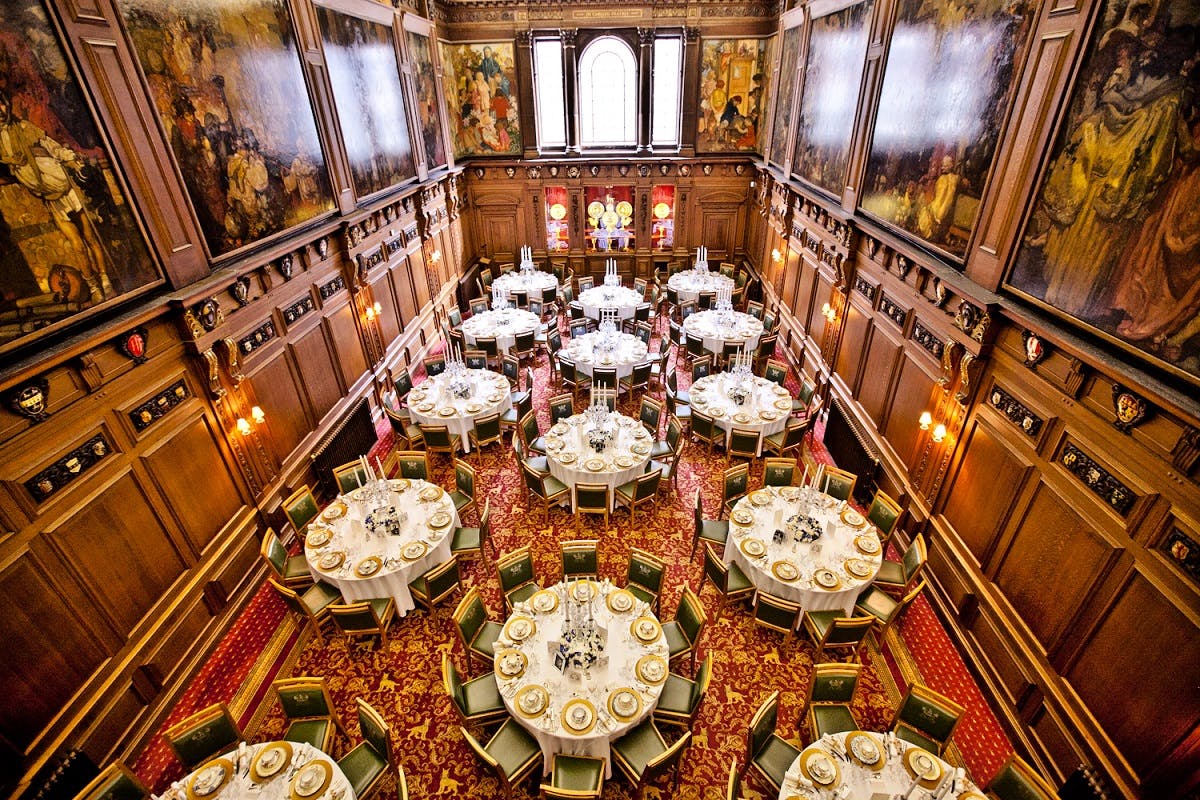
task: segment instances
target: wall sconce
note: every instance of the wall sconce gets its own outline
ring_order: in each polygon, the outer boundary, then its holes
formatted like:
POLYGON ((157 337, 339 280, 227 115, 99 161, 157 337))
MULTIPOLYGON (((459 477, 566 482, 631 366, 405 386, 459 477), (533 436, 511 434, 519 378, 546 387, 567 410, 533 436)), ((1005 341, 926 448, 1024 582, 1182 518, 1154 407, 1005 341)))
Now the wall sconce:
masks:
POLYGON ((822 305, 821 313, 829 323, 836 323, 837 319, 837 313, 830 304, 827 302, 822 305))
POLYGON ((380 303, 376 301, 372 306, 368 306, 365 311, 365 316, 368 321, 372 321, 382 314, 382 307, 380 303))
POLYGON ((434 250, 431 254, 430 258, 432 263, 436 264, 440 263, 442 256, 439 250, 434 250))
POLYGON ((243 436, 249 436, 251 432, 251 424, 243 417, 239 417, 236 422, 237 431, 243 436))
POLYGON ((925 411, 921 413, 919 420, 919 426, 922 431, 928 431, 932 424, 932 413, 925 411))
POLYGON ((931 437, 934 443, 941 444, 945 439, 947 435, 947 430, 944 424, 939 424, 934 427, 931 437))
POLYGON ((781 253, 778 249, 773 248, 771 252, 771 258, 776 264, 783 262, 783 257, 781 253))
MULTIPOLYGON (((253 430, 251 423, 244 417, 239 417, 235 424, 237 432, 243 436, 249 436, 253 430)), ((253 406, 250 412, 251 419, 255 425, 261 425, 265 423, 265 413, 261 407, 257 406, 253 406)))
POLYGON ((262 425, 265 421, 265 413, 258 405, 251 408, 251 415, 253 422, 257 425, 262 425))

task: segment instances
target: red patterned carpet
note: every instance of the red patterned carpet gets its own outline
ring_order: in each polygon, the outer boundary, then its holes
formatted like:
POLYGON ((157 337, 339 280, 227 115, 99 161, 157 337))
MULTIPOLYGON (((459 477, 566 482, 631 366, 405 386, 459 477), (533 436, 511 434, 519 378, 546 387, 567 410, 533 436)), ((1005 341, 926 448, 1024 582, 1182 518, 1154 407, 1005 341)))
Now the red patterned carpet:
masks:
MULTIPOLYGON (((451 621, 453 602, 431 614, 418 610, 393 624, 387 647, 371 642, 350 643, 335 635, 324 643, 305 630, 293 665, 280 674, 326 675, 336 704, 352 738, 359 742, 354 698, 365 697, 392 725, 397 761, 404 767, 413 798, 498 797, 498 783, 477 763, 458 732, 459 721, 440 684, 441 652, 451 652, 461 670, 467 665, 451 621)), ((492 505, 494 538, 500 553, 531 543, 541 583, 548 586, 560 577, 559 542, 576 538, 600 539, 600 573, 622 583, 631 547, 655 552, 669 564, 659 617, 673 619, 682 585, 703 586, 700 559, 691 559, 692 497, 700 486, 707 517, 716 517, 725 458, 692 444, 685 450, 678 489, 631 525, 627 511, 617 512, 606 531, 601 518, 588 516, 579 522, 565 509, 552 509, 547 520, 538 507, 527 509, 514 454, 508 447, 488 447, 478 479, 492 505)), ((779 733, 802 745, 808 736, 797 730, 811 675, 813 647, 804 639, 795 640, 781 658, 781 635, 756 627, 744 606, 734 606, 704 631, 697 658, 712 650, 716 656, 714 675, 680 771, 678 788, 650 787, 643 797, 718 798, 731 760, 745 761, 745 730, 756 707, 771 691, 780 691, 779 733)), ((280 737, 285 721, 273 696, 261 688, 277 675, 262 666, 248 682, 249 663, 279 626, 282 604, 260 591, 170 717, 174 720, 214 700, 237 698, 241 719, 255 721, 246 734, 257 741, 280 737)), ((973 709, 954 734, 964 763, 975 778, 985 783, 1011 748, 928 605, 922 606, 902 627, 911 656, 926 681, 973 709)), ((881 730, 891 721, 905 676, 890 667, 909 660, 883 657, 870 647, 853 710, 863 728, 881 730)), ((492 559, 464 563, 463 583, 480 589, 494 619, 501 619, 503 606, 492 559)), ((158 790, 180 773, 165 749, 155 744, 136 763, 137 773, 158 790)), ((546 399, 555 393, 544 356, 537 365, 535 403, 543 431, 550 425, 546 399)), ((604 798, 635 797, 632 787, 615 774, 606 784, 604 798)), ((454 477, 448 458, 433 457, 434 480, 451 487, 454 477)), ((711 616, 716 610, 715 592, 707 585, 700 594, 711 616)), ((817 440, 805 457, 829 463, 829 456, 817 440)), ((748 798, 765 797, 752 781, 743 790, 748 798)), ((761 465, 752 470, 752 487, 760 481, 761 465)), ((390 446, 390 434, 384 434, 376 450, 390 446)), ((523 789, 536 798, 536 785, 530 780, 523 789)), ((340 742, 339 753, 353 743, 340 742)))

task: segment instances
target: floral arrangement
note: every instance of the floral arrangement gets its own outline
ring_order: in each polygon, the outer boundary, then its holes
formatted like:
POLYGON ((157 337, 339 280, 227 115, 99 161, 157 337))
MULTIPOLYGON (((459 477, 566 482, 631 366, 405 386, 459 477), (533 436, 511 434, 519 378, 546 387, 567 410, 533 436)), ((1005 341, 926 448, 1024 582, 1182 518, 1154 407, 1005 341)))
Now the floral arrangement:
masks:
POLYGON ((820 522, 813 517, 796 514, 789 517, 786 521, 787 528, 793 535, 796 541, 804 543, 814 542, 821 537, 823 532, 820 522))

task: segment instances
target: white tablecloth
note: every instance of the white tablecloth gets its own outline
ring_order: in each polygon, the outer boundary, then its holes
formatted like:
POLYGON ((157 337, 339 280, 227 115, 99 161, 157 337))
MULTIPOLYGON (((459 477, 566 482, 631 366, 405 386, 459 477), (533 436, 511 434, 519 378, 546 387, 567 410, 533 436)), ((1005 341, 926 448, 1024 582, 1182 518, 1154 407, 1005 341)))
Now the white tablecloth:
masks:
POLYGON ((325 785, 324 791, 313 791, 312 800, 356 800, 353 788, 334 758, 307 744, 288 742, 266 742, 257 744, 242 744, 235 750, 211 760, 172 785, 154 800, 188 800, 188 788, 197 780, 202 785, 207 781, 217 782, 228 772, 222 786, 204 795, 204 800, 289 800, 297 781, 311 779, 325 785), (251 772, 252 768, 270 773, 269 779, 251 772), (306 766, 313 762, 320 763, 324 770, 306 766), (280 755, 264 754, 266 750, 280 750, 280 755), (264 753, 262 762, 257 761, 260 753, 264 753), (288 759, 279 763, 275 758, 288 759))
POLYGON ((911 795, 916 800, 925 800, 940 787, 942 780, 949 783, 944 800, 987 800, 976 785, 966 777, 964 771, 953 767, 938 757, 889 733, 855 731, 828 735, 806 747, 787 770, 778 800, 790 800, 797 797, 803 800, 869 800, 876 795, 890 797, 906 794, 918 774, 932 776, 911 795), (929 772, 918 772, 912 765, 919 760, 919 768, 927 768, 929 772))
POLYGON ((882 562, 882 547, 879 542, 877 529, 861 515, 841 502, 807 487, 764 487, 739 500, 730 515, 730 534, 724 553, 724 561, 736 562, 760 590, 800 604, 805 611, 841 610, 847 617, 852 614, 857 596, 874 578, 882 562), (785 523, 794 515, 813 518, 822 535, 812 543, 795 542, 785 523), (826 568, 836 579, 836 584, 827 588, 816 583, 815 572, 826 568), (782 560, 796 567, 796 577, 786 581, 775 571, 782 560), (765 549, 761 557, 746 553, 751 541, 759 542, 765 549), (850 574, 846 561, 855 558, 861 575, 850 574), (786 534, 781 544, 773 541, 776 529, 786 534), (870 548, 873 539, 875 553, 862 552, 870 548))
POLYGON ((745 352, 751 352, 757 349, 759 339, 764 331, 763 323, 751 315, 740 312, 721 312, 714 310, 693 313, 683 323, 684 332, 703 337, 705 350, 717 354, 721 354, 725 341, 743 341, 745 352))
POLYGON ((413 422, 431 425, 445 425, 451 433, 461 435, 464 452, 470 452, 469 431, 473 430, 475 419, 495 413, 503 414, 512 407, 509 381, 503 376, 488 370, 468 369, 465 376, 471 387, 471 392, 466 398, 460 398, 451 393, 449 386, 452 378, 446 373, 430 377, 410 392, 406 402, 413 422), (443 414, 440 409, 453 408, 454 414, 443 414))
MULTIPOLYGON (((785 429, 791 408, 791 397, 787 390, 772 381, 752 375, 742 383, 727 371, 698 379, 689 389, 690 401, 693 408, 713 416, 715 425, 726 431, 726 442, 727 446, 732 428, 757 431, 764 435, 774 434, 785 429), (747 393, 743 404, 739 405, 729 396, 730 387, 742 387, 747 393)), ((761 455, 761 437, 759 452, 761 455)))
POLYGON ((647 430, 636 420, 618 413, 610 414, 613 437, 601 454, 593 450, 588 440, 591 429, 586 414, 577 414, 560 421, 545 436, 548 455, 548 464, 551 474, 569 487, 578 483, 607 485, 612 489, 634 479, 644 473, 653 440, 647 430))
POLYGON ((506 295, 514 291, 525 291, 528 298, 540 300, 544 289, 553 288, 558 289, 558 280, 553 274, 539 271, 534 271, 529 273, 513 272, 502 275, 494 279, 492 286, 500 288, 506 295))
POLYGON ((403 616, 415 606, 407 584, 425 572, 450 558, 450 540, 453 529, 461 524, 450 495, 437 486, 422 480, 392 480, 388 501, 401 515, 400 535, 396 536, 369 532, 363 521, 370 512, 366 502, 356 499, 363 490, 357 489, 330 504, 310 526, 306 540, 305 554, 313 577, 337 587, 348 602, 387 597, 394 598, 398 615, 403 616), (367 577, 360 577, 358 571, 363 561, 376 556, 382 563, 375 572, 367 577), (322 569, 322 558, 326 553, 344 553, 340 566, 322 569), (450 521, 435 530, 429 523, 434 515, 439 513, 450 521), (314 535, 326 528, 332 534, 328 542, 314 541, 314 535), (425 547, 420 555, 408 551, 408 545, 418 542, 425 547), (436 488, 438 500, 422 500, 422 493, 429 497, 436 488))
POLYGON ((531 312, 515 309, 503 310, 491 310, 474 315, 464 321, 461 327, 466 344, 470 347, 474 347, 478 337, 496 337, 499 351, 503 352, 514 348, 516 334, 537 330, 541 320, 531 312))
MULTIPOLYGON (((648 605, 608 582, 581 581, 573 585, 578 596, 591 602, 572 603, 577 613, 590 613, 604 634, 603 660, 581 674, 573 669, 565 673, 554 666, 566 616, 568 590, 562 582, 515 606, 495 646, 495 669, 503 700, 514 719, 536 737, 543 751, 545 775, 550 773, 555 752, 609 759, 610 744, 654 712, 667 674, 669 652, 666 640, 656 622, 658 634, 646 645, 633 634, 633 624, 642 617, 655 618, 648 605), (563 723, 564 705, 582 699, 593 707, 595 725, 585 732, 576 733, 563 723), (521 708, 529 686, 542 686, 550 698, 543 712, 530 715, 521 708), (631 689, 637 696, 641 707, 617 717, 609 706, 610 696, 631 689), (637 665, 648 656, 656 657, 663 677, 656 683, 643 681, 637 665), (532 621, 534 630, 521 641, 514 642, 512 635, 520 618, 532 621), (509 656, 515 650, 525 659, 524 672, 511 679, 505 679, 507 663, 515 673, 521 658, 509 656), (614 611, 607 601, 616 593, 629 603, 627 611, 614 611), (553 605, 553 610, 540 610, 553 605)), ((611 762, 605 776, 611 777, 611 762)))
POLYGON ((634 365, 645 362, 647 358, 647 346, 637 337, 630 334, 617 334, 617 347, 609 352, 595 350, 596 344, 604 340, 601 332, 592 332, 579 337, 570 339, 565 345, 563 351, 568 359, 574 362, 580 372, 590 376, 594 366, 617 368, 618 379, 630 376, 634 365))
POLYGON ((722 288, 728 288, 731 292, 734 287, 734 280, 717 272, 686 270, 673 274, 668 281, 668 286, 676 291, 680 302, 697 301, 701 292, 716 292, 722 288))
POLYGON ((644 302, 642 295, 630 288, 617 286, 612 287, 598 286, 580 293, 577 299, 583 305, 585 316, 599 320, 601 308, 614 308, 618 310, 620 320, 633 318, 637 306, 644 302))

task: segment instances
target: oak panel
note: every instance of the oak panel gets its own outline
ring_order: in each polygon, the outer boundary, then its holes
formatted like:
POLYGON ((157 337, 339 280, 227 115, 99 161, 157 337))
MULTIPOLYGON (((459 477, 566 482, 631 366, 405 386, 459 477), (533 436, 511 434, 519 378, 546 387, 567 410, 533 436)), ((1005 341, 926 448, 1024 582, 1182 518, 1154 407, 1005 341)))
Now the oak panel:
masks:
POLYGON ((410 279, 418 310, 426 305, 431 299, 428 280, 425 272, 426 271, 424 250, 418 249, 412 252, 409 257, 409 269, 410 279))
POLYGON ((1200 726, 1200 687, 1195 679, 1200 658, 1200 638, 1196 634, 1196 624, 1142 574, 1135 572, 1093 631, 1076 660, 1063 674, 1137 772, 1145 776, 1179 741, 1200 726))
POLYGON ((840 375, 853 392, 857 395, 857 377, 870 331, 870 318, 852 304, 847 304, 843 310, 843 325, 841 341, 834 367, 836 373, 840 375))
POLYGON ((347 303, 326 317, 331 347, 335 355, 335 359, 341 371, 342 381, 340 385, 333 383, 333 389, 336 393, 332 402, 339 400, 342 393, 342 386, 352 385, 368 367, 355 317, 355 307, 353 303, 347 303))
POLYGON ((407 257, 401 254, 391 272, 393 287, 400 315, 400 323, 402 328, 407 326, 408 322, 416 315, 418 307, 413 290, 413 283, 410 273, 409 261, 407 257))
POLYGON ((1047 652, 1052 650, 1064 636, 1116 552, 1052 487, 1042 481, 1035 490, 1029 508, 1014 533, 1012 543, 996 567, 995 581, 1047 652))
POLYGON ((944 516, 980 565, 986 563, 1002 527, 1010 514, 1030 465, 1006 445, 996 431, 976 420, 964 435, 962 459, 956 471, 947 482, 944 516), (1008 487, 1010 491, 996 492, 996 486, 1008 487))
POLYGON ((903 348, 902 343, 892 338, 883 327, 875 325, 864 357, 864 367, 857 400, 878 429, 880 426, 890 394, 889 392, 903 348))
POLYGON ((989 608, 985 607, 968 629, 977 644, 976 650, 980 658, 990 666, 992 675, 995 676, 1008 704, 1015 707, 1020 701, 1022 695, 1030 684, 1029 676, 1025 672, 1023 659, 1011 649, 1009 642, 1010 633, 1005 628, 1002 622, 995 619, 989 608))
POLYGON ((1049 756, 1054 773, 1048 776, 1054 784, 1058 784, 1081 763, 1088 761, 1088 757, 1079 752, 1073 741, 1076 734, 1073 726, 1050 705, 1044 705, 1036 711, 1028 726, 1031 735, 1049 756))
POLYGON ((881 432, 885 434, 900 458, 912 458, 906 463, 915 468, 921 454, 915 452, 919 433, 918 420, 922 411, 929 408, 929 402, 936 380, 907 353, 900 363, 891 405, 882 423, 881 432))
MULTIPOLYGON (((328 348, 322 327, 317 325, 292 344, 292 351, 300 373, 303 389, 306 393, 313 413, 316 419, 322 418, 340 398, 341 392, 336 370, 328 348)), ((339 313, 352 313, 352 304, 346 304, 339 313)), ((357 348, 357 338, 355 334, 354 345, 357 348)))
POLYGON ((250 378, 254 394, 267 416, 269 434, 277 453, 284 457, 291 453, 312 428, 314 424, 309 419, 302 399, 304 395, 289 364, 290 352, 280 349, 272 360, 263 364, 250 378))
MULTIPOLYGON (((783 269, 783 279, 780 298, 782 303, 786 306, 798 317, 802 316, 795 297, 798 282, 803 281, 805 277, 809 277, 802 260, 790 247, 787 251, 786 265, 783 269)), ((802 323, 807 321, 801 319, 802 323)))

